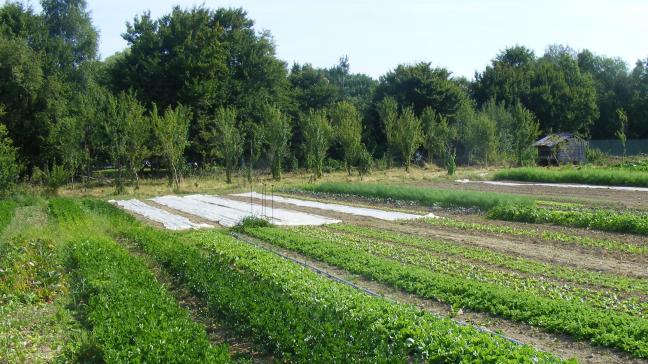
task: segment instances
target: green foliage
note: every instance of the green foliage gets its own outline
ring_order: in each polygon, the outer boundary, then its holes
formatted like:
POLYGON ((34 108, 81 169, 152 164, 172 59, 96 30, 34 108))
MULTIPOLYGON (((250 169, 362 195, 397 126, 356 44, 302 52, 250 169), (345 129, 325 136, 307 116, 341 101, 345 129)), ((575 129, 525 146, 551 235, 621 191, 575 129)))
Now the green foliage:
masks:
POLYGON ((363 144, 358 153, 357 158, 358 170, 361 180, 362 180, 364 176, 369 174, 374 164, 373 158, 371 154, 363 144))
POLYGON ((404 163, 406 171, 409 171, 410 165, 415 152, 416 152, 423 142, 423 134, 421 128, 421 121, 414 113, 413 109, 409 107, 403 108, 403 110, 397 121, 397 126, 393 132, 394 140, 395 138, 393 147, 399 152, 404 163))
POLYGON ((361 149, 362 141, 362 122, 360 114, 353 104, 349 102, 343 101, 334 105, 331 110, 331 115, 332 123, 335 129, 335 138, 342 148, 343 157, 347 173, 351 175, 352 164, 357 160, 361 149))
POLYGON ((619 121, 619 129, 615 133, 615 137, 616 135, 622 145, 623 151, 623 155, 622 164, 625 164, 626 150, 626 146, 627 138, 626 134, 628 123, 628 119, 626 113, 623 109, 617 109, 617 113, 619 121))
POLYGON ((333 129, 324 110, 316 111, 311 111, 302 119, 302 126, 306 159, 308 168, 310 169, 316 179, 322 176, 324 162, 327 152, 330 147, 331 141, 333 134, 333 129))
POLYGON ((437 113, 432 108, 425 108, 421 116, 422 127, 424 135, 424 139, 423 144, 427 151, 428 155, 428 162, 431 163, 436 159, 442 161, 445 159, 446 153, 451 146, 455 137, 454 130, 449 126, 447 118, 437 113))
POLYGON ((314 259, 328 263, 368 278, 420 296, 441 301, 452 305, 489 313, 516 321, 529 323, 549 331, 568 334, 579 340, 589 340, 592 344, 617 348, 640 358, 648 357, 648 346, 643 338, 643 333, 648 327, 648 321, 634 315, 585 304, 580 300, 569 300, 540 294, 541 290, 506 287, 509 276, 499 271, 492 272, 495 283, 479 274, 477 265, 468 265, 455 271, 453 264, 444 262, 433 255, 419 249, 408 248, 400 242, 387 244, 374 239, 368 240, 360 239, 352 241, 333 237, 327 232, 312 237, 302 233, 300 229, 289 229, 262 228, 248 230, 249 234, 283 248, 297 251, 314 259), (473 279, 476 274, 482 279, 473 279))
POLYGON ((456 151, 453 147, 453 149, 448 148, 446 151, 445 158, 445 165, 447 172, 447 174, 451 176, 455 174, 456 170, 456 151))
POLYGON ((471 103, 465 103, 457 113, 458 135, 459 140, 465 151, 465 159, 470 163, 477 161, 485 165, 496 160, 498 147, 497 128, 495 121, 490 118, 487 113, 476 111, 471 103))
POLYGON ((606 250, 615 251, 633 254, 648 254, 648 245, 632 244, 610 239, 601 239, 578 235, 570 234, 537 228, 519 228, 502 225, 488 224, 469 223, 461 221, 442 218, 427 218, 421 220, 430 225, 437 225, 461 229, 463 230, 494 233, 499 234, 508 234, 532 238, 540 237, 545 240, 583 246, 599 248, 606 250))
POLYGON ((66 169, 63 165, 54 164, 49 168, 44 171, 42 178, 48 193, 52 195, 57 195, 60 188, 65 185, 70 177, 70 171, 66 169))
POLYGON ((191 119, 191 111, 182 105, 179 105, 174 108, 169 107, 165 110, 164 115, 159 115, 155 103, 151 112, 151 118, 153 129, 168 167, 171 173, 170 179, 174 184, 177 190, 179 187, 181 166, 183 162, 184 151, 188 144, 188 135, 189 123, 191 119))
POLYGON ((590 147, 588 146, 586 150, 586 158, 587 162, 593 165, 601 165, 605 164, 607 157, 606 153, 605 153, 601 150, 597 148, 590 147))
POLYGON ((90 240, 83 240, 70 243, 68 268, 74 271, 73 289, 76 299, 83 303, 84 312, 92 329, 92 339, 99 349, 104 362, 167 362, 171 363, 214 362, 229 362, 227 347, 212 347, 203 328, 192 321, 187 312, 181 308, 142 262, 130 255, 113 241, 95 238, 90 240))
POLYGON ((22 168, 22 167, 18 160, 18 150, 13 146, 13 141, 9 138, 6 127, 0 123, 0 195, 5 193, 18 181, 22 168))
POLYGON ((302 186, 302 189, 315 192, 319 192, 350 195, 356 195, 365 197, 415 202, 429 206, 477 208, 483 210, 488 210, 495 206, 502 204, 518 204, 524 206, 533 205, 533 199, 524 196, 491 192, 486 192, 436 189, 377 184, 357 183, 334 183, 330 182, 309 186, 302 186))
POLYGON ((238 164, 243 152, 243 136, 239 129, 237 119, 237 111, 232 108, 225 108, 221 107, 216 110, 214 117, 210 123, 202 125, 200 134, 201 138, 204 142, 203 147, 207 148, 207 154, 211 157, 220 159, 224 162, 226 175, 226 181, 228 184, 232 182, 231 177, 232 173, 238 164))
POLYGON ((488 217, 495 219, 541 224, 551 223, 552 224, 585 228, 606 231, 644 235, 648 235, 648 215, 644 214, 629 212, 619 212, 612 210, 606 210, 602 209, 590 211, 568 210, 559 210, 540 208, 529 206, 502 205, 504 206, 497 206, 488 212, 488 217))
POLYGON ((288 118, 275 106, 267 106, 264 112, 264 127, 263 132, 267 156, 271 165, 272 175, 275 180, 281 180, 282 164, 283 159, 288 155, 289 149, 289 143, 291 135, 291 127, 288 118))
POLYGON ((569 167, 553 168, 531 167, 525 167, 498 171, 493 177, 495 180, 512 180, 532 182, 571 183, 580 183, 596 185, 619 186, 631 186, 648 187, 648 171, 614 168, 608 168, 586 167, 579 168, 569 167))
POLYGON ((525 108, 521 103, 517 102, 512 109, 513 122, 512 127, 513 150, 518 167, 519 166, 534 162, 537 151, 532 145, 540 133, 539 128, 539 124, 532 112, 525 108))
POLYGON ((391 97, 386 97, 380 101, 377 106, 377 112, 379 116, 386 139, 388 148, 388 152, 386 154, 389 162, 387 166, 389 169, 391 166, 391 159, 396 150, 394 150, 392 146, 396 144, 396 138, 395 133, 397 128, 398 116, 398 105, 395 99, 391 97))
MULTIPOLYGON (((294 362, 336 362, 350 359, 365 361, 415 361, 448 362, 459 360, 482 360, 496 358, 503 360, 552 362, 557 359, 526 346, 519 346, 501 339, 423 312, 413 307, 395 304, 380 298, 368 296, 351 288, 332 281, 270 253, 236 240, 218 231, 197 232, 184 236, 184 241, 166 232, 140 228, 127 230, 124 234, 134 241, 168 269, 173 272, 197 294, 208 302, 212 311, 240 332, 252 335, 256 341, 282 360, 294 362)), ((247 231, 267 228, 251 228, 247 231)))

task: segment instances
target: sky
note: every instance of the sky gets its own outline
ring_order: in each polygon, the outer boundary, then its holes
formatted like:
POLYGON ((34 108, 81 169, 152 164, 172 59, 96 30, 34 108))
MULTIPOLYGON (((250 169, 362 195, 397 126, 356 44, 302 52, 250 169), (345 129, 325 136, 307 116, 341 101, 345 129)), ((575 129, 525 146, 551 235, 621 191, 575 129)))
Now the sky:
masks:
MULTIPOLYGON (((482 71, 498 52, 513 45, 524 45, 541 55, 549 44, 566 44, 577 50, 588 48, 597 54, 622 58, 632 67, 637 60, 648 58, 648 48, 643 48, 648 30, 648 1, 642 0, 430 0, 273 0, 199 0, 87 0, 93 21, 100 33, 99 53, 103 59, 128 46, 121 36, 126 28, 126 22, 147 10, 156 18, 169 12, 174 5, 185 7, 203 4, 209 8, 228 7, 243 7, 255 21, 257 30, 269 30, 274 38, 278 57, 291 64, 308 62, 318 67, 332 67, 345 55, 349 57, 351 72, 364 73, 376 78, 403 63, 429 62, 435 67, 445 67, 457 75, 472 79, 476 71, 482 71)), ((40 9, 36 0, 29 0, 36 10, 40 9)))

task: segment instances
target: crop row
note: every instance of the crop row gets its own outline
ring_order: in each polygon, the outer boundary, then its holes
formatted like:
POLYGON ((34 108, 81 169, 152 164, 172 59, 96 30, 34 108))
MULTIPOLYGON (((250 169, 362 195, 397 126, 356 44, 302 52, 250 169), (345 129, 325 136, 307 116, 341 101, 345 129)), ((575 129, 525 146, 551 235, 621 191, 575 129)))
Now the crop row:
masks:
POLYGON ((375 255, 347 245, 332 243, 323 239, 302 237, 292 231, 269 228, 250 228, 245 231, 256 237, 287 249, 294 250, 316 259, 345 269, 383 283, 391 285, 422 297, 435 299, 457 307, 463 307, 496 315, 516 321, 524 322, 554 332, 567 334, 579 340, 589 340, 592 344, 613 347, 641 358, 648 358, 648 321, 628 314, 607 310, 592 308, 578 302, 546 298, 533 293, 520 292, 493 284, 437 272, 431 269, 401 262, 375 255))
MULTIPOLYGON (((333 234, 329 231, 299 228, 293 231, 299 236, 351 247, 360 251, 414 266, 425 268, 441 273, 456 277, 468 278, 474 281, 493 284, 516 291, 534 294, 557 300, 563 300, 581 303, 588 306, 619 311, 642 317, 648 314, 648 304, 644 299, 645 295, 623 292, 619 294, 616 289, 593 289, 585 284, 581 285, 570 284, 562 280, 550 279, 537 274, 528 274, 496 268, 483 263, 483 259, 498 263, 512 263, 497 259, 496 255, 482 254, 478 251, 463 251, 444 246, 436 242, 409 240, 405 242, 399 241, 395 242, 348 234, 333 234)), ((529 264, 526 268, 532 269, 538 267, 533 267, 529 264)), ((522 262, 521 269, 525 268, 522 262)))
MULTIPOLYGON (((335 224, 327 227, 328 230, 344 232, 346 238, 353 238, 354 235, 391 242, 423 249, 451 256, 456 256, 476 262, 480 262, 533 275, 559 279, 562 281, 588 285, 594 285, 611 288, 621 291, 638 291, 648 295, 648 282, 644 279, 627 277, 618 275, 575 268, 546 263, 526 258, 506 254, 485 249, 440 241, 387 230, 381 230, 345 224, 335 224)), ((322 228, 310 228, 314 230, 319 230, 322 228)))
POLYGON ((358 183, 331 183, 312 185, 304 185, 302 189, 315 192, 356 195, 365 197, 407 201, 413 201, 428 206, 453 207, 476 208, 487 210, 501 204, 513 204, 531 206, 534 200, 529 197, 504 193, 473 191, 450 190, 412 187, 393 185, 358 183))
POLYGON ((567 183, 580 183, 597 185, 620 186, 633 186, 648 187, 648 173, 644 171, 634 171, 625 169, 613 168, 561 168, 557 169, 551 168, 526 167, 503 170, 496 173, 493 178, 497 180, 512 180, 532 182, 567 183))
POLYGON ((555 357, 458 324, 448 319, 442 319, 409 306, 396 304, 380 298, 369 296, 352 288, 329 280, 307 269, 217 231, 203 231, 180 235, 132 224, 121 226, 121 235, 135 243, 176 276, 197 295, 208 303, 210 311, 238 332, 253 337, 256 341, 283 361, 296 362, 399 362, 416 361, 443 362, 475 361, 506 362, 558 362, 555 357))
POLYGON ((648 214, 644 214, 629 212, 618 212, 610 210, 595 210, 591 211, 571 210, 558 210, 518 205, 500 205, 490 210, 487 215, 489 218, 502 220, 532 223, 550 223, 558 225, 577 227, 622 233, 630 233, 642 235, 648 235, 648 214))
MULTIPOLYGON (((146 265, 112 240, 88 229, 87 237, 70 240, 66 243, 66 267, 71 275, 71 285, 77 308, 87 321, 90 330, 90 342, 85 350, 99 354, 101 361, 109 363, 140 362, 191 363, 195 362, 222 363, 231 361, 226 346, 211 346, 204 327, 193 322, 187 311, 183 309, 156 279, 146 265)), ((52 199, 49 204, 49 213, 62 225, 80 225, 89 226, 94 222, 79 204, 70 199, 52 199)))
POLYGON ((449 227, 469 231, 474 231, 530 237, 539 238, 549 241, 553 241, 582 246, 600 248, 606 250, 635 254, 648 255, 648 245, 638 245, 610 239, 598 239, 585 236, 572 235, 556 231, 536 229, 531 228, 527 229, 515 227, 498 225, 473 223, 450 219, 440 218, 424 218, 417 221, 432 225, 449 227))

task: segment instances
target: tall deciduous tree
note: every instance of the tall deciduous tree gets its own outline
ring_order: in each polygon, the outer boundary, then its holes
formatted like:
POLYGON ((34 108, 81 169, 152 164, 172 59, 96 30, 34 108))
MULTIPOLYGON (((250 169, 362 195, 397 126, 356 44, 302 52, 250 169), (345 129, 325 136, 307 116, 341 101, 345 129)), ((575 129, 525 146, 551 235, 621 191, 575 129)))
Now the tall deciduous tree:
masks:
POLYGON ((327 115, 324 110, 315 111, 311 110, 303 119, 302 124, 305 144, 304 145, 307 164, 316 179, 322 176, 324 160, 330 147, 333 130, 327 115))
POLYGON ((331 108, 331 117, 335 130, 336 139, 341 146, 346 169, 349 175, 351 175, 352 165, 357 158, 362 144, 362 122, 360 114, 352 103, 345 101, 341 101, 331 108))
POLYGON ((410 107, 403 108, 403 110, 397 121, 397 126, 393 132, 395 141, 394 147, 400 154, 406 169, 404 170, 409 171, 412 158, 423 142, 423 137, 420 119, 414 114, 414 110, 410 107))
POLYGON ((288 118, 275 106, 267 106, 264 113, 264 139, 266 147, 266 151, 271 167, 272 175, 275 180, 281 180, 282 164, 283 160, 287 155, 289 148, 289 143, 291 136, 291 127, 288 118))
POLYGON ((539 124, 534 114, 524 107, 521 103, 517 102, 512 108, 511 113, 513 117, 512 136, 514 153, 518 167, 532 161, 536 149, 531 145, 540 134, 539 124))
POLYGON ((179 189, 180 180, 181 178, 180 169, 184 159, 184 152, 189 143, 188 138, 189 123, 192 117, 190 109, 180 104, 173 108, 169 105, 162 116, 158 112, 157 106, 154 104, 151 113, 151 119, 154 133, 161 149, 163 155, 166 160, 171 179, 176 189, 179 189))
POLYGON ((627 131, 628 119, 625 110, 621 109, 617 109, 617 113, 619 122, 619 126, 615 134, 621 143, 622 144, 623 152, 622 164, 625 164, 626 150, 627 134, 626 136, 627 131))
POLYGON ((391 97, 386 97, 377 104, 377 111, 382 124, 388 147, 387 153, 390 161, 396 151, 393 147, 397 144, 395 133, 397 128, 398 116, 398 105, 395 99, 391 97))
POLYGON ((224 162, 226 174, 226 181, 228 184, 232 182, 231 176, 241 157, 243 150, 243 137, 237 125, 237 113, 235 109, 230 107, 226 108, 221 107, 216 110, 215 116, 217 131, 216 148, 220 157, 224 162))
POLYGON ((431 164, 435 159, 443 162, 445 159, 446 153, 452 142, 452 133, 446 117, 438 114, 431 108, 426 108, 421 115, 421 120, 424 136, 424 146, 428 154, 428 160, 431 164))

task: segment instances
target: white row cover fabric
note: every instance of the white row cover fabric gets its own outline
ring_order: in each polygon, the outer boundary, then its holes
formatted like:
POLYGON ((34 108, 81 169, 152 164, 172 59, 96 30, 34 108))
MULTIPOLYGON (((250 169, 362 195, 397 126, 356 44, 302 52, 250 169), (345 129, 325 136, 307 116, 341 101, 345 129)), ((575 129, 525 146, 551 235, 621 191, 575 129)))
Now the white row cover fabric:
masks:
POLYGON ((510 186, 540 186, 547 187, 570 188, 600 189, 616 190, 623 191, 644 192, 648 192, 648 188, 642 187, 616 186, 595 185, 581 184, 548 183, 532 183, 493 181, 472 181, 465 179, 457 180, 455 182, 464 183, 482 183, 491 185, 510 186))
POLYGON ((257 203, 251 205, 247 203, 215 196, 201 195, 191 195, 186 197, 172 196, 164 196, 151 199, 153 201, 162 205, 218 223, 223 226, 227 227, 231 227, 236 225, 246 217, 251 216, 262 217, 268 219, 270 223, 277 225, 318 225, 336 223, 341 221, 321 216, 283 209, 274 209, 274 215, 270 207, 265 208, 257 203))
POLYGON ((349 214, 374 218, 388 221, 417 219, 425 217, 428 218, 436 218, 434 214, 421 215, 369 208, 357 207, 345 205, 319 202, 279 196, 270 197, 254 192, 248 192, 246 193, 236 194, 233 196, 253 197, 251 198, 263 199, 264 197, 269 200, 273 199, 275 202, 289 204, 297 206, 306 207, 349 214))
POLYGON ((118 201, 112 200, 109 202, 117 205, 127 211, 129 211, 143 216, 150 220, 160 223, 167 229, 174 230, 182 230, 204 228, 211 228, 212 226, 207 224, 195 223, 185 217, 177 215, 147 204, 136 199, 131 199, 129 200, 122 200, 118 201))
POLYGON ((296 226, 301 225, 317 225, 332 224, 342 222, 339 220, 333 219, 318 215, 305 213, 297 211, 279 208, 274 208, 271 206, 264 206, 254 203, 248 203, 216 196, 202 195, 190 195, 185 198, 197 201, 204 202, 218 206, 222 208, 228 208, 243 211, 253 216, 264 216, 272 223, 276 225, 296 226))

